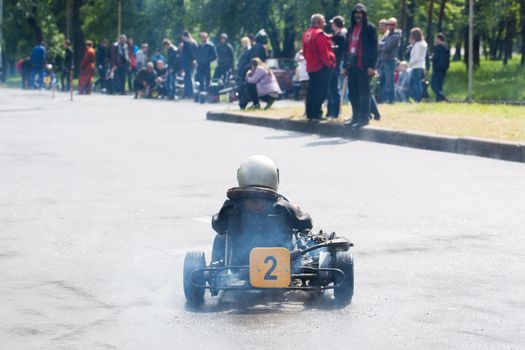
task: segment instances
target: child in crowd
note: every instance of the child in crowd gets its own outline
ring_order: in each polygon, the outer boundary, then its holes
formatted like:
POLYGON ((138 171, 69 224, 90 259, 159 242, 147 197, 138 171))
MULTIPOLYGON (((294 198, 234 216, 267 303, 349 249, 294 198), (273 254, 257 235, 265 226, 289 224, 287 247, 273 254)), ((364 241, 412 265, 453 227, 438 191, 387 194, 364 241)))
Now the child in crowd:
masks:
POLYGON ((410 87, 410 73, 408 69, 408 63, 405 61, 401 61, 396 68, 398 75, 398 80, 395 86, 395 95, 396 101, 404 102, 408 102, 408 95, 410 87))
POLYGON ((52 90, 50 89, 56 88, 57 82, 57 76, 52 64, 47 64, 46 67, 43 80, 44 84, 43 88, 52 90))

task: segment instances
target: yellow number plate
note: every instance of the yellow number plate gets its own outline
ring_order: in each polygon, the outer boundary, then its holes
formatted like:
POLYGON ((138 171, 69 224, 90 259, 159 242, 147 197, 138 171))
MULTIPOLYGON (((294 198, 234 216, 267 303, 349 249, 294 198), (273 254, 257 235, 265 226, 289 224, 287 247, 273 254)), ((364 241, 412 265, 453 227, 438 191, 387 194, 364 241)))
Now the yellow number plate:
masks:
POLYGON ((249 264, 250 268, 250 284, 256 288, 284 288, 289 287, 291 280, 290 255, 289 249, 284 248, 253 248, 250 253, 250 260, 249 264))

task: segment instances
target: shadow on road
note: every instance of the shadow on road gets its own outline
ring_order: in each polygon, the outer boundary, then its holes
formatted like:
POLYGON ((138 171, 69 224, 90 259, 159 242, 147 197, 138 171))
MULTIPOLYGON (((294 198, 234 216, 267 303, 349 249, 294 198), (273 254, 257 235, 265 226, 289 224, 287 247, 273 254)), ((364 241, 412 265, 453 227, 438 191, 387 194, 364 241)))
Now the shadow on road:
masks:
POLYGON ((333 299, 331 292, 324 295, 315 295, 310 293, 300 292, 267 292, 255 291, 245 292, 231 291, 220 293, 218 297, 211 300, 207 294, 205 304, 197 306, 186 303, 185 306, 186 311, 197 313, 219 313, 242 314, 261 314, 284 313, 297 313, 309 310, 336 310, 340 308, 333 299))
POLYGON ((310 135, 306 133, 296 132, 289 132, 283 135, 277 135, 265 137, 266 140, 283 140, 295 138, 307 137, 310 136, 310 135))
POLYGON ((351 142, 355 142, 357 140, 350 139, 346 139, 339 138, 335 139, 321 139, 320 141, 316 141, 305 144, 304 147, 308 147, 327 146, 332 146, 343 145, 347 144, 351 142))

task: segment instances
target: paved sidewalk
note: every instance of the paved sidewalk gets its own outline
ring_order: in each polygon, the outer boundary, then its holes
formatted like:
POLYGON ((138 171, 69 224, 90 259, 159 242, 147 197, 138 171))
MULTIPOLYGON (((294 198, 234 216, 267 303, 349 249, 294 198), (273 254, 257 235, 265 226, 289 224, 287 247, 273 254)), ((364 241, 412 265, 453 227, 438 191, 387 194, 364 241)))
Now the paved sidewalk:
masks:
POLYGON ((478 138, 460 137, 442 135, 410 131, 402 131, 373 126, 369 126, 356 130, 344 125, 342 120, 334 121, 325 121, 314 123, 303 118, 286 118, 273 116, 266 111, 264 116, 231 110, 232 111, 212 111, 207 114, 207 119, 211 120, 254 125, 322 135, 331 136, 390 144, 421 149, 448 152, 518 162, 525 162, 525 145, 517 142, 509 142, 478 138))

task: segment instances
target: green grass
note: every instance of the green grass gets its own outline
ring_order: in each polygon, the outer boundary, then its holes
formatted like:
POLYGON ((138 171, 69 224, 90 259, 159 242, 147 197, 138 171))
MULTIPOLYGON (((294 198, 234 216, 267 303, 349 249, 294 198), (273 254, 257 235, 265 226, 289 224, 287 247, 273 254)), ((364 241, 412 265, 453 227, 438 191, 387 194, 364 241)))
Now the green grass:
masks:
MULTIPOLYGON (((520 60, 516 57, 505 66, 502 61, 494 61, 482 60, 479 67, 475 68, 474 72, 473 89, 473 100, 494 100, 517 101, 525 101, 525 66, 520 66, 520 60)), ((456 99, 466 99, 468 86, 467 77, 467 66, 462 62, 452 62, 446 78, 445 85, 445 92, 449 98, 456 99)))
POLYGON ((21 77, 18 75, 14 76, 11 76, 7 77, 5 84, 8 87, 17 88, 21 86, 21 77))
MULTIPOLYGON (((380 122, 372 121, 371 125, 381 127, 398 130, 414 131, 453 136, 474 137, 511 141, 525 141, 525 106, 476 104, 440 103, 423 103, 417 104, 399 103, 393 105, 383 104, 379 106, 382 117, 380 122)), ((293 107, 281 109, 277 108, 264 111, 242 112, 266 117, 300 119, 304 118, 304 106, 293 107)), ((350 106, 343 106, 343 116, 348 119, 351 114, 350 106)))

